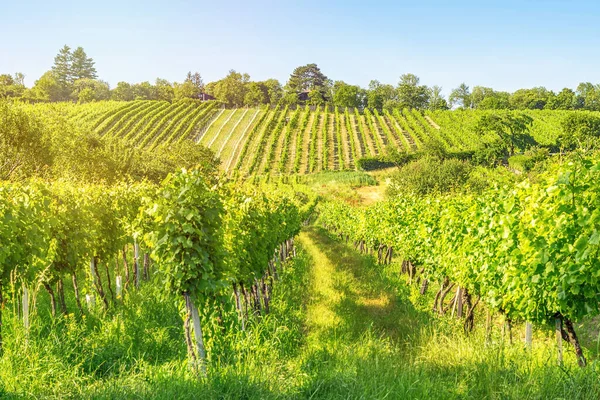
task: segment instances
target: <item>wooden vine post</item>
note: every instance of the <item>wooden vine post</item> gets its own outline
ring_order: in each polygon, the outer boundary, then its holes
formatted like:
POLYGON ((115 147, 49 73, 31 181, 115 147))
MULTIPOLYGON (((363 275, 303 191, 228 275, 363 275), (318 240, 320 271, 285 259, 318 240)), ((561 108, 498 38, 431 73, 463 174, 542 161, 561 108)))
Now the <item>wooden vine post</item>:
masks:
POLYGON ((562 365, 563 361, 563 356, 562 335, 562 322, 560 318, 556 317, 555 320, 555 334, 557 346, 557 361, 559 365, 562 365))
POLYGON ((138 243, 136 239, 134 246, 134 269, 135 285, 136 289, 139 289, 140 283, 140 273, 139 262, 140 248, 138 243))
POLYGON ((531 349, 532 345, 532 330, 533 332, 532 323, 528 321, 526 322, 525 331, 525 343, 527 348, 530 349, 531 349))
POLYGON ((123 291, 122 282, 122 277, 123 276, 119 275, 117 276, 116 277, 116 293, 117 299, 120 299, 122 296, 122 289, 123 291))
POLYGON ((184 295, 189 314, 191 314, 195 339, 196 349, 198 356, 196 360, 197 364, 193 368, 199 369, 203 376, 206 375, 206 355, 200 318, 197 306, 196 306, 188 293, 184 295))
POLYGON ((29 291, 27 287, 23 286, 22 300, 23 318, 23 323, 26 330, 28 331, 30 326, 29 315, 29 291))

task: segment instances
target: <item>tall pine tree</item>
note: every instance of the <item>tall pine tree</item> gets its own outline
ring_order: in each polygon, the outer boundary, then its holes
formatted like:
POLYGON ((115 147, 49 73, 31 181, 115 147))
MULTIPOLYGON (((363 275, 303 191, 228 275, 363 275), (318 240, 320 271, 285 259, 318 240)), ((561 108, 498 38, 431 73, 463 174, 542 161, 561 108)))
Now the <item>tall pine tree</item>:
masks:
POLYGON ((97 72, 94 66, 95 63, 92 58, 87 57, 87 55, 82 47, 79 47, 73 51, 71 55, 71 74, 72 82, 78 79, 97 79, 97 72))
POLYGON ((52 68, 52 73, 60 87, 60 93, 57 100, 69 100, 73 91, 73 85, 76 80, 81 79, 97 79, 97 74, 93 59, 89 58, 82 47, 78 47, 73 52, 69 46, 65 45, 54 58, 54 64, 52 68))
POLYGON ((55 77, 59 84, 65 87, 69 85, 73 82, 72 75, 71 64, 72 66, 72 55, 70 47, 64 44, 64 47, 60 49, 58 54, 54 57, 54 66, 52 67, 52 71, 55 77))

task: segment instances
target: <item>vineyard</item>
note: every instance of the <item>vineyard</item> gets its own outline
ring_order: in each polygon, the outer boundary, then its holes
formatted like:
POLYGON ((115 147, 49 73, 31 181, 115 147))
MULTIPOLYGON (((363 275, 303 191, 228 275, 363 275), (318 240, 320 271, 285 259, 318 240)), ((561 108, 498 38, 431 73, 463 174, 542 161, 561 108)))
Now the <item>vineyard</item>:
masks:
MULTIPOLYGON (((43 288, 48 294, 52 318, 74 316, 77 320, 123 306, 124 294, 140 289, 141 285, 158 285, 161 296, 184 300, 186 312, 184 331, 189 357, 195 368, 205 371, 207 359, 200 316, 216 312, 224 313, 227 306, 218 300, 233 292, 241 330, 256 315, 268 313, 270 294, 285 261, 295 253, 293 238, 314 209, 316 198, 308 194, 282 189, 270 195, 258 188, 222 187, 217 190, 206 177, 195 171, 184 170, 157 186, 145 184, 117 185, 110 187, 56 183, 3 184, 0 188, 0 220, 2 248, 0 267, 0 299, 20 297, 18 310, 12 310, 22 320, 25 330, 33 329, 45 317, 37 312, 37 292, 43 288)), ((3 350, 2 330, 0 330, 0 355, 3 350)), ((0 308, 0 329, 3 314, 0 308)))
MULTIPOLYGON (((587 147, 535 161, 536 170, 518 172, 503 165, 485 166, 419 152, 433 136, 451 152, 465 152, 482 143, 475 128, 484 112, 357 111, 337 108, 278 107, 225 109, 212 102, 179 102, 136 101, 87 104, 43 104, 0 102, 0 244, 0 398, 462 398, 594 398, 600 395, 597 321, 600 305, 600 200, 600 157, 587 147), (401 167, 379 171, 355 171, 361 159, 387 153, 390 147, 407 150, 415 158, 401 167), (410 185, 437 185, 439 180, 454 182, 444 190, 412 192, 410 185), (235 179, 237 174, 282 176, 277 179, 235 179)), ((566 112, 531 112, 533 136, 550 146, 558 139, 566 112)))
MULTIPOLYGON (((510 334, 511 324, 516 321, 527 321, 529 333, 526 341, 531 346, 531 324, 545 324, 554 321, 559 347, 558 360, 562 364, 562 338, 572 344, 580 367, 587 363, 572 322, 588 315, 597 315, 600 301, 599 254, 600 223, 597 193, 600 163, 597 158, 576 161, 548 173, 535 183, 525 183, 515 188, 494 189, 479 196, 474 195, 418 198, 414 197, 398 197, 365 209, 355 208, 339 202, 322 204, 320 216, 322 225, 362 252, 375 255, 380 264, 390 264, 395 256, 401 258, 401 271, 407 275, 409 283, 418 284, 422 295, 433 285, 437 285, 432 310, 442 315, 450 309, 464 319, 464 332, 473 331, 475 310, 480 303, 489 312, 502 314, 510 334), (453 298, 448 305, 445 298, 454 292, 453 298)), ((491 326, 488 320, 488 335, 491 326)))
MULTIPOLYGON (((230 174, 253 175, 309 174, 324 171, 355 170, 359 159, 375 157, 387 154, 389 148, 408 153, 418 152, 424 144, 433 139, 444 145, 449 152, 463 153, 475 150, 486 139, 475 130, 480 117, 493 111, 430 111, 404 110, 382 111, 366 109, 360 112, 356 109, 298 107, 292 110, 284 106, 255 108, 223 109, 215 102, 185 102, 135 101, 130 102, 104 102, 81 105, 66 104, 36 105, 31 108, 36 112, 56 112, 67 116, 71 121, 88 128, 102 136, 118 138, 137 146, 152 150, 160 145, 176 143, 188 139, 209 147, 222 161, 221 168, 230 174)), ((532 118, 530 133, 539 145, 558 148, 562 119, 573 111, 543 111, 530 110, 523 112, 532 118)))

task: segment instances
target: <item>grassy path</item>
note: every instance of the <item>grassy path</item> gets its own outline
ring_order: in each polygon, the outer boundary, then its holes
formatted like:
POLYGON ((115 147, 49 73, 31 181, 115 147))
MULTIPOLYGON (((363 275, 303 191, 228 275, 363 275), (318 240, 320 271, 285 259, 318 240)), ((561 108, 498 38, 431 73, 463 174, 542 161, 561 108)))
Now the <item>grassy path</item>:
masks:
POLYGON ((407 299, 402 303, 396 293, 379 274, 371 258, 359 255, 351 247, 334 240, 318 228, 307 228, 299 235, 298 241, 311 261, 309 298, 306 311, 306 341, 300 356, 302 360, 301 364, 310 366, 310 374, 314 379, 302 394, 309 398, 398 398, 391 383, 397 380, 397 372, 403 368, 405 345, 418 335, 421 325, 414 322, 424 317, 407 299))
POLYGON ((338 339, 340 334, 351 343, 355 339, 370 331, 375 333, 383 339, 408 339, 415 324, 402 323, 417 317, 418 313, 409 301, 401 303, 392 289, 385 284, 375 269, 371 259, 360 255, 350 247, 334 240, 317 228, 308 228, 299 235, 299 243, 306 250, 312 261, 311 282, 312 293, 307 311, 307 324, 311 338, 317 339, 321 344, 325 343, 331 338, 330 334, 335 332, 338 339))

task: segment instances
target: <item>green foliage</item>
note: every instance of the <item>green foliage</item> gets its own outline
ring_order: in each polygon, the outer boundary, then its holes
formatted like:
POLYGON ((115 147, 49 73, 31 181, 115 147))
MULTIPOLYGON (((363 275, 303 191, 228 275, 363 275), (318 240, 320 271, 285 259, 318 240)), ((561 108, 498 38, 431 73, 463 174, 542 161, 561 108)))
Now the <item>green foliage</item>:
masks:
POLYGON ((161 145, 155 148, 150 152, 142 152, 140 161, 137 168, 132 172, 132 176, 138 180, 147 179, 153 182, 158 183, 167 177, 168 174, 175 170, 183 168, 198 170, 205 178, 214 183, 218 174, 218 163, 212 150, 188 140, 184 140, 173 143, 161 145))
POLYGON ((572 149, 577 146, 585 148, 596 147, 597 138, 600 136, 600 117, 590 113, 577 112, 569 114, 563 119, 562 124, 563 133, 560 138, 560 142, 566 149, 572 149))
MULTIPOLYGON (((166 141, 151 151, 134 149, 123 139, 109 135, 102 137, 89 131, 86 125, 81 126, 62 116, 61 109, 49 109, 41 115, 37 107, 31 108, 16 104, 4 102, 0 105, 0 155, 4 167, 1 171, 3 179, 18 180, 33 176, 64 178, 91 183, 96 182, 112 183, 130 178, 137 180, 147 179, 157 183, 163 180, 170 172, 182 168, 199 168, 210 180, 215 178, 218 168, 218 163, 212 151, 186 140, 166 141)), ((116 112, 126 116, 131 110, 144 109, 143 103, 133 104, 116 112)), ((106 124, 111 125, 110 119, 106 119, 106 124)), ((104 125, 100 120, 99 129, 104 125)))
POLYGON ((398 94, 398 108, 405 109, 403 108, 414 109, 426 109, 429 101, 429 94, 427 86, 423 85, 419 85, 420 79, 416 76, 412 74, 403 74, 400 79, 397 90, 398 94))
POLYGON ((473 154, 472 159, 473 164, 493 167, 503 164, 509 155, 508 148, 504 141, 497 139, 483 141, 473 154))
MULTIPOLYGON (((477 196, 466 195, 417 197, 399 196, 368 209, 355 209, 339 204, 323 207, 321 217, 324 224, 355 240, 364 240, 372 249, 383 243, 393 247, 395 252, 405 259, 423 267, 429 280, 440 280, 446 277, 467 289, 493 309, 500 310, 513 320, 519 319, 543 323, 559 315, 567 319, 576 320, 587 314, 598 312, 600 280, 593 271, 598 261, 598 233, 600 223, 597 219, 596 189, 600 162, 597 157, 575 159, 556 170, 537 177, 536 183, 524 182, 519 185, 487 190, 477 196)), ((406 188, 407 184, 403 182, 397 187, 406 188)), ((424 164, 414 164, 414 169, 424 164)))
POLYGON ((429 102, 428 109, 433 111, 438 110, 445 110, 449 109, 448 103, 441 93, 443 89, 439 86, 435 85, 429 89, 429 102))
POLYGON ((8 74, 0 74, 0 99, 20 97, 26 89, 22 80, 23 75, 17 72, 14 77, 8 74))
POLYGON ((324 75, 316 64, 313 63, 295 68, 290 77, 285 87, 286 93, 290 95, 293 94, 297 97, 304 92, 311 93, 310 98, 310 104, 316 105, 320 105, 322 100, 327 98, 327 92, 328 78, 324 75))
POLYGON ((482 115, 477 124, 477 130, 482 135, 488 133, 492 133, 505 142, 509 149, 509 154, 513 155, 516 149, 524 151, 536 143, 533 137, 529 134, 529 130, 534 120, 529 116, 521 113, 517 114, 512 114, 508 113, 498 114, 497 113, 482 115))
POLYGON ((454 159, 440 159, 433 157, 425 157, 402 166, 392 177, 387 193, 393 196, 399 194, 412 194, 419 195, 436 194, 462 190, 469 178, 472 167, 468 162, 454 159))
POLYGON ((516 109, 544 109, 551 96, 551 92, 542 86, 530 89, 519 89, 511 95, 509 100, 511 108, 516 109))
POLYGON ((542 162, 548 158, 549 154, 548 149, 544 148, 535 148, 529 150, 522 155, 516 155, 508 158, 508 165, 514 169, 524 172, 527 172, 532 170, 537 164, 542 162))
POLYGON ((107 83, 88 78, 83 78, 76 80, 73 84, 73 89, 72 97, 80 103, 85 103, 95 101, 108 100, 110 96, 110 91, 107 83))
POLYGON ((367 107, 371 109, 383 109, 384 105, 389 101, 395 98, 396 94, 395 90, 393 85, 386 84, 382 84, 376 80, 372 80, 369 84, 367 92, 367 107))
POLYGON ((53 71, 48 71, 39 78, 31 89, 27 90, 23 93, 23 98, 28 101, 35 102, 53 102, 66 100, 70 93, 69 89, 61 84, 56 75, 53 71))
POLYGON ((371 186, 377 185, 377 180, 366 172, 358 171, 326 171, 300 177, 299 183, 317 187, 323 185, 328 185, 332 186, 341 185, 346 185, 354 187, 371 186))
POLYGON ((50 136, 47 129, 39 120, 32 118, 21 108, 6 102, 0 102, 0 180, 15 180, 34 175, 45 175, 52 164, 52 158, 50 152, 50 136))
POLYGON ((461 108, 466 109, 473 108, 472 95, 468 86, 464 82, 460 86, 452 91, 449 97, 450 106, 454 106, 457 105, 461 108))
POLYGON ((356 108, 364 106, 364 92, 359 86, 346 84, 345 82, 341 81, 336 81, 333 86, 333 105, 340 107, 349 107, 356 108))
POLYGON ((152 255, 160 267, 162 284, 168 293, 180 295, 188 294, 195 298, 206 295, 217 289, 216 285, 225 275, 222 221, 224 209, 218 194, 212 189, 198 170, 184 171, 169 176, 157 193, 157 200, 147 212, 152 219, 154 229, 147 237, 148 244, 153 249, 152 255))
POLYGON ((397 165, 396 162, 388 160, 388 157, 363 157, 355 160, 356 168, 363 171, 371 171, 380 169, 389 168, 397 165))
POLYGON ((250 75, 239 73, 234 70, 230 70, 228 75, 224 78, 216 82, 212 82, 206 86, 206 92, 225 104, 239 107, 245 104, 245 98, 248 91, 248 84, 250 81, 250 75))
POLYGON ((423 156, 439 160, 445 160, 448 156, 448 152, 444 143, 438 138, 434 137, 430 137, 424 142, 422 147, 421 152, 423 156))

